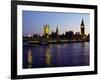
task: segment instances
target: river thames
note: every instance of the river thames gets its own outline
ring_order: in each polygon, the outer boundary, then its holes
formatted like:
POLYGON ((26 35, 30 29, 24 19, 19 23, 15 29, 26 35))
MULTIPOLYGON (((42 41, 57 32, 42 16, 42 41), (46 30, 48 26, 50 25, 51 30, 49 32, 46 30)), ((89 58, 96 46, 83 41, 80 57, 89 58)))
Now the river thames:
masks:
POLYGON ((53 67, 63 67, 67 66, 65 67, 78 66, 85 66, 89 65, 89 42, 81 42, 77 43, 69 43, 59 44, 55 44, 43 45, 45 46, 41 45, 35 45, 29 46, 23 45, 23 67, 24 69, 31 68, 38 68, 53 67))

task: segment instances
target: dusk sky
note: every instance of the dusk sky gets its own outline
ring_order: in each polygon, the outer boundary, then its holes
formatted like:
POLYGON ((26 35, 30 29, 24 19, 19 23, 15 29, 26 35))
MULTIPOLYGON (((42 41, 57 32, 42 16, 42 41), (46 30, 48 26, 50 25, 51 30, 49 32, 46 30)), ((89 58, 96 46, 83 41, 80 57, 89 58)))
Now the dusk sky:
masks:
POLYGON ((29 35, 38 34, 42 35, 44 30, 43 29, 44 25, 46 24, 50 25, 50 33, 51 31, 55 32, 56 31, 56 27, 58 26, 59 32, 59 34, 62 34, 66 32, 64 31, 69 31, 80 32, 80 26, 82 19, 83 19, 85 26, 85 32, 87 35, 90 31, 89 32, 90 26, 90 15, 86 13, 69 13, 65 12, 67 13, 61 12, 48 12, 32 11, 23 11, 22 14, 22 20, 23 24, 22 22, 23 28, 23 35, 25 36, 29 35))

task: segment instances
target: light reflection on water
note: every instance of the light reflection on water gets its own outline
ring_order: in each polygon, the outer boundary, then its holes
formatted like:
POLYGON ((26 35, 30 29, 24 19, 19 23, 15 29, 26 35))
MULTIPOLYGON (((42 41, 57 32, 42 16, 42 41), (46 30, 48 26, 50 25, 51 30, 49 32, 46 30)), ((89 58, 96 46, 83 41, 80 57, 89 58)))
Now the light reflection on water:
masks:
POLYGON ((45 46, 40 45, 36 45, 28 47, 24 45, 23 46, 23 68, 38 68, 42 67, 40 68, 45 67, 56 67, 71 66, 82 66, 89 65, 89 43, 87 42, 83 42, 85 43, 74 43, 58 44, 52 44, 45 46))
POLYGON ((46 56, 45 61, 48 66, 51 64, 51 57, 52 57, 50 48, 47 47, 46 49, 45 58, 46 56))
POLYGON ((28 54, 27 63, 28 61, 28 67, 31 68, 33 63, 32 57, 33 59, 32 54, 32 53, 31 49, 29 49, 28 54))

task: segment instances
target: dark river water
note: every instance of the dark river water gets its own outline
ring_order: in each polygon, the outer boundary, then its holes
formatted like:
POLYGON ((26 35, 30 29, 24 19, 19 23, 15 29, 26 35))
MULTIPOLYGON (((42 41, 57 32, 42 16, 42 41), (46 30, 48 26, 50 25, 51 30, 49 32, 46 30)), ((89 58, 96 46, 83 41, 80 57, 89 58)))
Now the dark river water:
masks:
POLYGON ((24 70, 26 68, 36 68, 51 67, 62 67, 67 66, 65 67, 70 66, 84 66, 89 65, 89 42, 83 42, 81 43, 73 43, 57 44, 53 44, 42 46, 44 45, 39 45, 27 46, 23 45, 23 66, 24 70))

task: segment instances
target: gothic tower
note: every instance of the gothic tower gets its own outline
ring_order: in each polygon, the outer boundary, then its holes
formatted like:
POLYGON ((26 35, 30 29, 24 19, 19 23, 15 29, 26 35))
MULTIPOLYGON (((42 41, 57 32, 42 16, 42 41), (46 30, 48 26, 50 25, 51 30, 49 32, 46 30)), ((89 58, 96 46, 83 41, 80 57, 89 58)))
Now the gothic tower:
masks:
POLYGON ((56 34, 58 35, 59 30, 58 29, 58 25, 56 28, 56 34))
POLYGON ((45 26, 44 24, 44 35, 47 39, 49 36, 49 32, 50 26, 46 24, 45 26))
POLYGON ((44 35, 47 34, 49 34, 49 25, 45 24, 47 25, 44 25, 44 35))
POLYGON ((81 31, 81 35, 85 35, 85 27, 83 19, 82 20, 80 27, 81 31))

